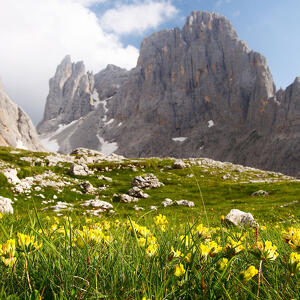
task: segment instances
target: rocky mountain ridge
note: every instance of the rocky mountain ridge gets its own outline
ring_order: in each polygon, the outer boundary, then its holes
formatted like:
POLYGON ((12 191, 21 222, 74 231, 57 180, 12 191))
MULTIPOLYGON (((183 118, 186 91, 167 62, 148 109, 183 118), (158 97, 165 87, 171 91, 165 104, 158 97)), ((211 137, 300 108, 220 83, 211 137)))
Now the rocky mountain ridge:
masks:
POLYGON ((143 41, 137 66, 129 72, 112 66, 94 76, 81 68, 79 74, 69 71, 75 68, 68 56, 58 68, 55 76, 50 81, 50 90, 46 105, 44 118, 37 128, 47 142, 56 142, 56 151, 69 152, 77 147, 86 147, 99 150, 107 154, 114 152, 129 157, 164 156, 187 157, 207 157, 295 175, 300 171, 300 84, 299 77, 285 91, 281 90, 277 92, 265 58, 260 54, 250 50, 244 42, 239 40, 230 22, 224 17, 214 13, 199 12, 191 13, 182 29, 165 30, 155 33, 143 41), (84 84, 72 84, 84 77, 84 84))
POLYGON ((40 142, 35 128, 30 119, 27 115, 20 107, 13 103, 4 91, 0 80, 0 146, 10 146, 18 148, 26 149, 30 150, 41 151, 45 150, 45 149, 40 142))

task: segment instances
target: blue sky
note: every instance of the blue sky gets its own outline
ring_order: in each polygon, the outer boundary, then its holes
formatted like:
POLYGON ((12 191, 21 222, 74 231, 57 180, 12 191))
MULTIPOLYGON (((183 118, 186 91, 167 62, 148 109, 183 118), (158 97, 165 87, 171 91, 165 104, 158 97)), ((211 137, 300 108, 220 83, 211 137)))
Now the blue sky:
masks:
POLYGON ((163 29, 183 26, 186 17, 194 10, 212 11, 225 15, 232 23, 239 37, 247 43, 249 48, 261 53, 266 57, 277 88, 284 88, 293 82, 296 76, 300 76, 300 0, 140 0, 0 0, 0 76, 5 90, 11 98, 26 111, 33 120, 35 124, 42 119, 46 99, 49 89, 48 84, 49 80, 54 74, 57 66, 66 55, 71 55, 73 61, 83 60, 87 69, 95 73, 104 68, 108 64, 114 64, 129 69, 133 68, 136 64, 139 53, 139 47, 143 39, 154 32, 163 29))

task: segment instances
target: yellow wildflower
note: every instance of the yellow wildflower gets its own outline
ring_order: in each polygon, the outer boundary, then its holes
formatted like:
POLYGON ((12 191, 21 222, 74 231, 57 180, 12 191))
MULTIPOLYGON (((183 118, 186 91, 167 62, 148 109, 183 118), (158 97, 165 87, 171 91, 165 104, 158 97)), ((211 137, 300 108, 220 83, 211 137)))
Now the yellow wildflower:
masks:
POLYGON ((254 266, 250 266, 246 271, 242 271, 239 276, 241 280, 246 281, 252 280, 250 279, 253 278, 257 273, 258 275, 258 271, 254 266))
POLYGON ((174 248, 172 245, 171 250, 171 254, 174 256, 172 257, 179 258, 184 256, 181 252, 180 250, 174 250, 174 248))
POLYGON ((16 259, 15 255, 16 253, 16 249, 15 240, 11 239, 9 239, 2 246, 0 243, 0 255, 3 263, 10 268, 15 264, 17 259, 16 259))
POLYGON ((27 251, 31 251, 38 250, 40 247, 41 249, 42 244, 38 244, 37 240, 36 242, 34 236, 30 236, 25 234, 19 233, 17 233, 18 241, 19 246, 20 246, 27 251))
POLYGON ((223 258, 220 260, 219 261, 217 265, 217 267, 219 271, 223 271, 227 265, 228 264, 228 260, 227 258, 223 258))
POLYGON ((271 241, 265 241, 265 244, 258 242, 255 247, 255 251, 258 251, 259 253, 260 259, 271 260, 271 261, 275 260, 278 256, 279 254, 276 252, 277 248, 274 244, 273 246, 271 241))
POLYGON ((184 258, 186 262, 190 262, 191 260, 191 253, 189 253, 184 257, 186 258, 184 258))
POLYGON ((296 274, 299 273, 300 275, 300 253, 293 252, 290 254, 290 258, 289 263, 291 272, 296 274))
POLYGON ((291 227, 287 230, 289 231, 282 232, 282 236, 285 241, 286 242, 295 250, 300 250, 300 230, 299 228, 291 227))
POLYGON ((157 252, 158 248, 158 244, 150 244, 147 248, 146 250, 146 254, 151 257, 154 256, 157 252))
POLYGON ((183 265, 181 264, 175 266, 175 270, 174 275, 178 277, 179 277, 184 274, 185 274, 185 270, 183 265))

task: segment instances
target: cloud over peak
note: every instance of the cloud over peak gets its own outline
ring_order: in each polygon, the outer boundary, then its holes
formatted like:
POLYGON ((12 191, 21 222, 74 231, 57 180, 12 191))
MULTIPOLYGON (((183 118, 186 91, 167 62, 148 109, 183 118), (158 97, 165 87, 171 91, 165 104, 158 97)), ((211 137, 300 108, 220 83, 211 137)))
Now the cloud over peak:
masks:
POLYGON ((178 12, 176 8, 172 5, 170 1, 153 1, 151 0, 142 2, 138 1, 131 4, 120 4, 116 7, 105 12, 101 19, 101 24, 104 29, 111 32, 121 35, 136 33, 141 34, 147 30, 158 27, 160 24, 165 22, 174 17, 178 12))

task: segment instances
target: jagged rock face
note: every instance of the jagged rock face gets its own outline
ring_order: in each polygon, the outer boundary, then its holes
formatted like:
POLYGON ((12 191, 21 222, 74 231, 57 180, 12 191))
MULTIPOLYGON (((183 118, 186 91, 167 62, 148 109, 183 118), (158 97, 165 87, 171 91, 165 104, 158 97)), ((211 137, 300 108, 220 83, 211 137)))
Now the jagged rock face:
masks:
POLYGON ((8 146, 31 150, 37 151, 41 151, 45 150, 41 144, 39 139, 35 128, 31 120, 24 111, 9 99, 9 98, 2 89, 1 82, 0 85, 0 146, 8 146))
POLYGON ((54 77, 49 80, 49 94, 47 98, 43 121, 38 126, 38 130, 46 132, 51 131, 60 123, 67 124, 86 115, 93 110, 93 99, 92 95, 94 90, 94 76, 90 73, 85 71, 85 67, 83 62, 72 63, 70 56, 66 56, 59 66, 58 66, 54 77), (58 122, 51 122, 55 119, 60 121, 58 122))
POLYGON ((300 83, 298 78, 286 91, 276 92, 272 77, 264 57, 256 52, 250 51, 245 43, 239 40, 230 22, 222 16, 214 13, 194 12, 187 18, 185 25, 181 30, 177 28, 158 32, 145 39, 142 45, 137 67, 128 72, 113 66, 109 66, 95 76, 95 86, 97 91, 98 105, 81 119, 68 131, 63 131, 57 138, 62 152, 72 151, 72 147, 87 147, 99 150, 113 151, 128 157, 155 156, 196 157, 208 157, 287 173, 295 175, 299 172, 300 159, 299 154, 299 119, 300 83))
POLYGON ((230 23, 223 17, 213 13, 194 12, 187 20, 182 30, 177 29, 161 31, 152 35, 143 42, 137 68, 131 72, 130 77, 111 104, 112 118, 124 123, 124 129, 121 133, 117 131, 113 136, 118 142, 120 151, 124 151, 125 156, 148 155, 162 154, 176 156, 209 156, 221 159, 234 159, 235 154, 231 152, 232 146, 242 140, 255 129, 259 128, 260 134, 265 134, 266 130, 264 124, 266 120, 262 117, 264 113, 263 109, 275 92, 275 87, 269 70, 264 57, 258 53, 250 51, 244 42, 239 41, 235 32, 230 23), (175 141, 171 138, 186 137, 185 142, 175 141))
POLYGON ((119 88, 123 85, 125 80, 127 80, 129 75, 129 71, 126 70, 110 64, 103 70, 96 74, 95 75, 95 89, 97 90, 100 101, 109 98, 113 96, 118 92, 119 88))

